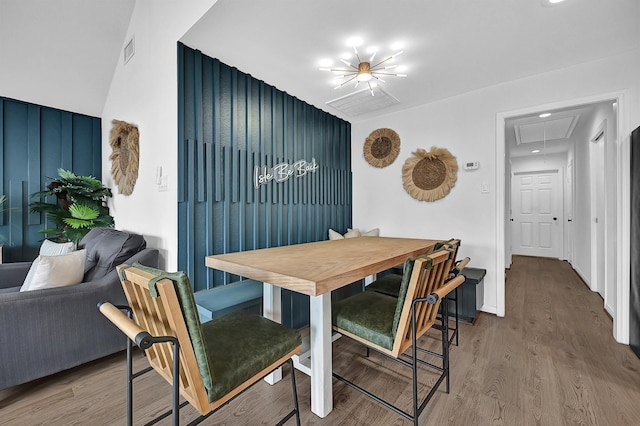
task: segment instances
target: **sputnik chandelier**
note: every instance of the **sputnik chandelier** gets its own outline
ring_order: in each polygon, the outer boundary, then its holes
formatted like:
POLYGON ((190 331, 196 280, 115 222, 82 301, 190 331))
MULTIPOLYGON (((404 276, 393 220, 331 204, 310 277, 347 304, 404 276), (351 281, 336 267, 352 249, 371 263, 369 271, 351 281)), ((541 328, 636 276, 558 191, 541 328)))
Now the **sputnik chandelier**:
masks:
POLYGON ((336 77, 346 79, 333 89, 337 89, 355 80, 355 88, 361 83, 366 83, 370 92, 374 96, 373 88, 375 87, 377 82, 385 82, 382 78, 382 76, 406 77, 407 75, 389 71, 397 67, 397 64, 388 65, 387 63, 403 53, 403 51, 399 51, 372 65, 377 52, 374 51, 368 61, 363 61, 360 57, 355 44, 352 44, 355 56, 358 62, 357 66, 344 59, 340 61, 349 67, 345 69, 337 68, 320 68, 320 70, 333 72, 341 74, 336 77))

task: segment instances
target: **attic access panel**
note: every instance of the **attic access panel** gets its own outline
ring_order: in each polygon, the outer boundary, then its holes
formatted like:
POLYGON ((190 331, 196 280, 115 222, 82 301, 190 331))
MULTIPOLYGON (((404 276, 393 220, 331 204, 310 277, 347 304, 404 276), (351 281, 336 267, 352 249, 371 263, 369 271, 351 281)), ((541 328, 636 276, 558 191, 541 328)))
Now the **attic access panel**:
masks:
POLYGON ((515 124, 514 127, 517 145, 529 143, 534 143, 543 141, 566 140, 570 138, 574 129, 577 124, 580 115, 559 118, 531 123, 515 124))

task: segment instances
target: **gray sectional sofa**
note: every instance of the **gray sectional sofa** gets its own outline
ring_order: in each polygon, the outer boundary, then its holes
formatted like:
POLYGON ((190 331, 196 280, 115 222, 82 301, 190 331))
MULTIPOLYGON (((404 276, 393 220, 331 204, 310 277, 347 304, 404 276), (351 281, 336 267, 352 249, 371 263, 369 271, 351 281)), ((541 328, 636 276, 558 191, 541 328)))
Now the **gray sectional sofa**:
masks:
POLYGON ((0 390, 62 371, 125 349, 126 337, 97 310, 98 301, 109 301, 115 304, 127 304, 115 267, 120 264, 137 262, 154 267, 158 267, 158 250, 146 248, 146 242, 142 236, 109 228, 94 228, 86 235, 77 247, 87 249, 87 262, 83 282, 77 285, 23 292, 19 291, 32 262, 0 264, 0 390))

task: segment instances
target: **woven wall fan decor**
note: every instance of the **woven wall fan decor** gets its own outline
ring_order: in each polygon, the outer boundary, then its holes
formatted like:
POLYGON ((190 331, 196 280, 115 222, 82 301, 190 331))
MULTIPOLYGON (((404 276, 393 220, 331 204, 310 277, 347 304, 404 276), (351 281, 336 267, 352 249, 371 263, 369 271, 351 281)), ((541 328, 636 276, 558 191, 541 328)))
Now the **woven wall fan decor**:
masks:
POLYGON ((457 178, 458 167, 456 158, 445 148, 432 147, 430 151, 419 149, 409 158, 405 162, 402 169, 403 179, 403 185, 406 191, 414 198, 421 201, 435 201, 446 196, 455 185, 457 178))
POLYGON ((118 188, 119 193, 125 195, 130 195, 133 191, 138 176, 139 162, 139 132, 137 127, 124 121, 114 120, 112 122, 113 126, 110 134, 110 143, 112 152, 109 158, 112 162, 111 174, 118 188))
POLYGON ((366 138, 363 149, 364 157, 369 164, 375 167, 382 168, 387 166, 394 162, 400 151, 400 137, 394 130, 387 128, 380 128, 375 130, 366 138))

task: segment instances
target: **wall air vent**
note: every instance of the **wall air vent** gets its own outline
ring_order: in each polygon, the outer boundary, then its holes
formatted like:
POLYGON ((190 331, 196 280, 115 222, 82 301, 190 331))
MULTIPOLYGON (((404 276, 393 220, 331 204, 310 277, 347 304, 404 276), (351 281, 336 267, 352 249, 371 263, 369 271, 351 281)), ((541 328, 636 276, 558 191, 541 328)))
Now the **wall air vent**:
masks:
POLYGON ((135 42, 134 37, 132 37, 125 46, 124 49, 124 62, 125 64, 134 56, 135 52, 135 42))
POLYGON ((373 87, 374 97, 368 88, 363 89, 325 103, 349 116, 355 116, 379 110, 400 103, 397 99, 386 92, 379 86, 373 87))

